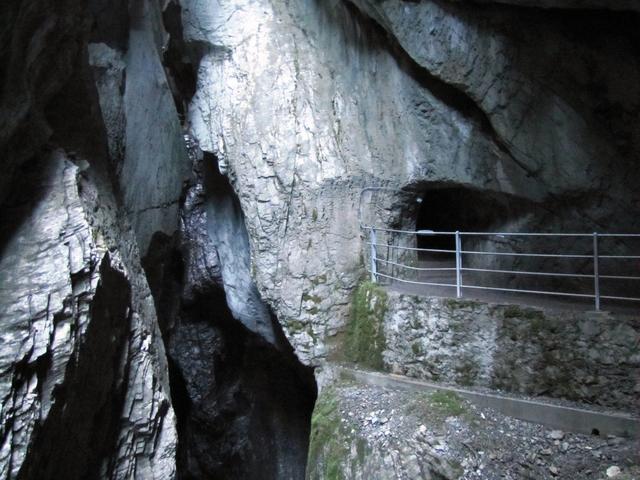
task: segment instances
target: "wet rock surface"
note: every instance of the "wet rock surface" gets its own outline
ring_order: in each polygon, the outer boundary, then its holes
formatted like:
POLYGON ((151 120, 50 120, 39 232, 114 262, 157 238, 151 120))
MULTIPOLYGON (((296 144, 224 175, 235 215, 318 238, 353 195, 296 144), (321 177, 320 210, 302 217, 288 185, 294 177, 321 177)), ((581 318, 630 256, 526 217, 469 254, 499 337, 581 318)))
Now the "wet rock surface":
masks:
POLYGON ((331 472, 338 472, 348 478, 412 479, 420 478, 455 479, 550 479, 557 478, 576 479, 583 478, 604 479, 612 466, 620 469, 620 478, 635 479, 640 472, 640 460, 636 442, 626 438, 590 436, 552 430, 504 416, 490 409, 477 407, 450 393, 416 393, 348 383, 338 383, 321 392, 313 424, 310 465, 315 465, 308 472, 308 478, 330 478, 331 472), (334 432, 330 437, 323 436, 328 429, 334 432), (313 444, 320 439, 325 442, 313 444))

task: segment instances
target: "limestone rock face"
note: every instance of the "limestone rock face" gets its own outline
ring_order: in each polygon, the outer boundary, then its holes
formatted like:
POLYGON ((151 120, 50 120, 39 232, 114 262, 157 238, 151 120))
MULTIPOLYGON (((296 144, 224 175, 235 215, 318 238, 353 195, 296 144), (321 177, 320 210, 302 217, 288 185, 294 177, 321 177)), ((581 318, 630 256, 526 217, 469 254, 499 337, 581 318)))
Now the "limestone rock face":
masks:
MULTIPOLYGON (((112 182, 127 145, 123 83, 127 67, 122 51, 128 39, 127 5, 119 2, 125 13, 114 9, 108 13, 123 24, 104 35, 88 30, 103 24, 91 21, 92 12, 100 11, 99 2, 59 2, 36 1, 32 2, 8 2, 2 6, 2 38, 11 41, 2 47, 3 70, 0 108, 2 173, 0 308, 3 340, 0 355, 2 364, 0 429, 1 439, 0 468, 3 478, 171 478, 175 477, 176 428, 170 393, 167 363, 153 300, 140 261, 139 240, 144 241, 144 235, 134 236, 132 222, 138 233, 177 227, 177 206, 172 225, 151 219, 144 227, 117 199, 118 191, 112 182), (100 37, 103 43, 87 47, 90 36, 100 37), (92 70, 88 58, 97 59, 92 70)), ((142 179, 151 188, 168 184, 150 176, 150 167, 135 179, 130 172, 127 178, 140 186, 142 179)), ((175 109, 170 91, 165 82, 164 103, 175 109)), ((182 178, 174 176, 169 181, 181 190, 182 178)), ((164 161, 179 167, 180 162, 164 161)))
POLYGON ((119 49, 104 42, 90 43, 89 48, 90 58, 97 84, 101 109, 109 140, 110 155, 123 197, 124 206, 132 221, 142 254, 146 255, 152 235, 158 231, 170 235, 176 230, 180 196, 190 171, 190 165, 178 116, 162 60, 168 39, 162 23, 161 11, 154 2, 141 1, 129 10, 130 31, 126 48, 119 49))
MULTIPOLYGON (((239 195, 249 233, 255 277, 262 296, 272 305, 300 359, 315 365, 331 354, 334 336, 342 329, 353 284, 364 274, 361 256, 364 245, 358 225, 360 190, 366 186, 386 186, 392 190, 364 197, 362 211, 367 221, 416 228, 411 206, 394 189, 411 187, 428 197, 429 189, 454 186, 489 196, 500 194, 504 205, 517 211, 494 220, 487 228, 497 231, 637 231, 639 226, 634 207, 639 197, 637 168, 640 136, 635 118, 640 100, 636 13, 603 12, 599 2, 518 2, 481 6, 473 2, 403 2, 399 1, 289 2, 274 0, 242 2, 184 0, 182 10, 185 41, 201 52, 197 89, 188 112, 191 128, 202 149, 214 154, 239 195), (594 8, 575 12, 569 6, 594 8), (529 9, 533 5, 562 8, 529 9)), ((481 202, 463 206, 473 214, 482 210, 481 202)), ((630 9, 627 3, 610 3, 611 8, 630 9)))
POLYGON ((628 158, 637 156, 639 139, 637 127, 628 123, 640 99, 640 88, 634 80, 640 72, 637 60, 637 46, 628 40, 636 35, 637 17, 619 14, 609 16, 605 13, 583 14, 525 11, 517 9, 439 4, 435 2, 369 2, 365 0, 353 2, 367 15, 379 22, 416 64, 433 76, 467 95, 487 118, 489 131, 517 165, 531 177, 527 188, 515 191, 517 195, 534 199, 580 191, 613 197, 609 201, 628 201, 638 182, 628 158), (588 42, 584 35, 585 28, 596 36, 588 42), (617 109, 615 114, 606 110, 617 109))
MULTIPOLYGON (((13 478, 20 471, 26 456, 30 438, 36 425, 47 420, 54 400, 53 391, 63 386, 69 361, 72 356, 79 357, 82 340, 86 338, 91 312, 91 308, 101 276, 99 268, 105 253, 96 249, 78 192, 76 182, 77 168, 57 151, 44 166, 40 186, 43 199, 5 247, 2 259, 0 301, 3 305, 2 318, 2 375, 1 396, 4 400, 2 407, 3 441, 2 454, 3 478, 13 478)), ((114 306, 114 316, 126 328, 129 291, 124 287, 120 303, 114 306)), ((124 338, 116 329, 113 342, 108 341, 107 346, 113 345, 112 362, 117 364, 124 338)), ((105 258, 105 268, 112 268, 110 260, 105 258)))
POLYGON ((167 383, 162 381, 165 368, 152 349, 157 347, 157 334, 149 322, 154 306, 140 297, 141 281, 135 279, 116 249, 109 251, 90 201, 80 193, 80 184, 87 191, 92 185, 63 151, 56 150, 36 164, 38 171, 34 185, 39 193, 36 198, 24 197, 25 202, 3 210, 3 216, 22 219, 3 249, 0 297, 2 326, 2 458, 3 478, 76 478, 91 477, 129 478, 132 471, 140 469, 140 475, 168 474, 176 469, 171 455, 175 447, 175 435, 167 383), (159 418, 165 421, 164 426, 156 424, 159 418))

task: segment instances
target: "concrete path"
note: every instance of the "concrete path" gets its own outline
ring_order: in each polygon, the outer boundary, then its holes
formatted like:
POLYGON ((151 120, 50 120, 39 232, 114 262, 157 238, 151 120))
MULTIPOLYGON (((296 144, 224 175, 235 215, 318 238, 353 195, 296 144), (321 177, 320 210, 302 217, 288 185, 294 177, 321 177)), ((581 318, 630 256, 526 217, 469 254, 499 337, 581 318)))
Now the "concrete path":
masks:
POLYGON ((577 433, 607 435, 613 435, 623 437, 640 438, 640 418, 624 413, 616 413, 585 409, 578 405, 570 406, 557 404, 552 401, 533 400, 493 393, 489 393, 417 380, 397 375, 366 371, 343 367, 339 367, 340 375, 344 378, 370 385, 380 386, 395 389, 407 389, 426 392, 441 391, 453 392, 479 406, 492 408, 506 415, 523 420, 544 425, 551 428, 577 433))

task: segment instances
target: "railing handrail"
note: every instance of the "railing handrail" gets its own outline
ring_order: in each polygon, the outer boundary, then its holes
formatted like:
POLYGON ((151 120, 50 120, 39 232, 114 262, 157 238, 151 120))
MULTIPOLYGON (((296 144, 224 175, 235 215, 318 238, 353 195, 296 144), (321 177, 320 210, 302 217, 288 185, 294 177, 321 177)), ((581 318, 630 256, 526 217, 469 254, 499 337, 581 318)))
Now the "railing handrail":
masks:
MULTIPOLYGON (((458 233, 462 236, 528 236, 551 237, 582 237, 586 238, 593 237, 594 233, 565 233, 543 232, 471 232, 459 231, 458 233)), ((382 227, 367 225, 362 225, 361 228, 365 230, 374 230, 380 232, 385 232, 406 234, 422 236, 443 235, 455 235, 456 231, 406 230, 392 229, 382 227)), ((640 234, 618 233, 596 233, 600 237, 640 238, 640 234)))
POLYGON ((369 241, 364 242, 370 246, 371 266, 367 270, 374 282, 380 277, 412 284, 432 286, 455 287, 457 297, 461 297, 463 288, 472 289, 574 297, 595 299, 595 310, 600 310, 600 300, 604 299, 640 302, 640 298, 624 296, 602 295, 600 291, 601 279, 614 280, 640 280, 640 276, 626 275, 602 275, 599 271, 600 260, 627 260, 640 259, 640 255, 628 255, 600 254, 598 246, 600 237, 613 238, 640 238, 640 234, 618 233, 565 233, 539 232, 466 232, 456 231, 446 232, 426 230, 411 231, 372 226, 360 225, 364 230, 369 232, 369 241), (462 240, 464 236, 527 237, 552 237, 561 238, 572 237, 592 239, 592 252, 588 254, 537 253, 531 252, 507 252, 472 250, 462 249, 462 240), (567 277, 579 279, 593 279, 593 293, 577 293, 502 287, 463 284, 462 277, 463 272, 478 272, 556 277, 567 277), (534 272, 530 271, 464 267, 462 263, 462 255, 531 257, 579 259, 593 259, 593 274, 556 272, 534 272), (455 254, 455 267, 439 268, 423 268, 411 266, 378 257, 377 252, 378 247, 390 250, 400 250, 422 252, 455 254), (455 237, 455 250, 412 247, 378 243, 376 236, 377 232, 396 233, 417 236, 428 236, 447 235, 455 237), (410 280, 380 272, 377 267, 378 262, 415 271, 456 271, 456 283, 429 282, 410 280))
MULTIPOLYGON (((501 256, 513 256, 536 257, 561 258, 593 258, 593 255, 583 254, 548 254, 536 253, 514 252, 477 251, 471 250, 460 250, 461 254, 479 255, 492 256, 490 255, 501 256)), ((372 246, 393 249, 433 253, 450 253, 454 254, 458 251, 449 249, 435 249, 415 247, 410 247, 395 245, 366 242, 365 243, 372 246)), ((640 259, 640 255, 599 255, 599 259, 640 259)))

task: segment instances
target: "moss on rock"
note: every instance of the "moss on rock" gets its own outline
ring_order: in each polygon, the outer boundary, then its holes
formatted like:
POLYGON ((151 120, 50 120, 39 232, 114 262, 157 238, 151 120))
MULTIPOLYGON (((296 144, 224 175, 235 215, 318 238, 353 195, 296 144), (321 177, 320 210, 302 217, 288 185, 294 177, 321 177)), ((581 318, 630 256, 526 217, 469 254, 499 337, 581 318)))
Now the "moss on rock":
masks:
POLYGON ((382 370, 384 366, 382 353, 386 346, 383 323, 387 307, 387 293, 376 284, 369 282, 364 282, 356 291, 352 304, 351 317, 347 328, 345 346, 345 356, 348 361, 373 369, 382 370))
POLYGON ((434 425, 444 422, 447 417, 456 416, 462 416, 467 415, 468 411, 462 398, 454 392, 438 390, 430 393, 423 393, 419 394, 410 402, 405 405, 405 410, 408 414, 416 416, 424 422, 429 424, 434 425))
POLYGON ((307 479, 338 480, 345 479, 343 464, 348 458, 350 441, 341 424, 341 418, 338 406, 338 401, 333 390, 330 388, 323 391, 317 400, 312 417, 310 441, 308 456, 307 479))
POLYGON ((447 298, 442 301, 446 307, 452 310, 468 308, 473 308, 479 305, 478 301, 463 299, 451 298, 447 298))
POLYGON ((455 392, 445 391, 436 391, 431 394, 429 399, 431 406, 437 410, 442 414, 448 416, 458 416, 463 414, 467 411, 463 404, 462 400, 455 392))
POLYGON ((542 311, 530 308, 522 307, 515 305, 508 305, 504 310, 504 318, 510 319, 514 318, 530 320, 539 320, 544 321, 545 317, 542 311))

